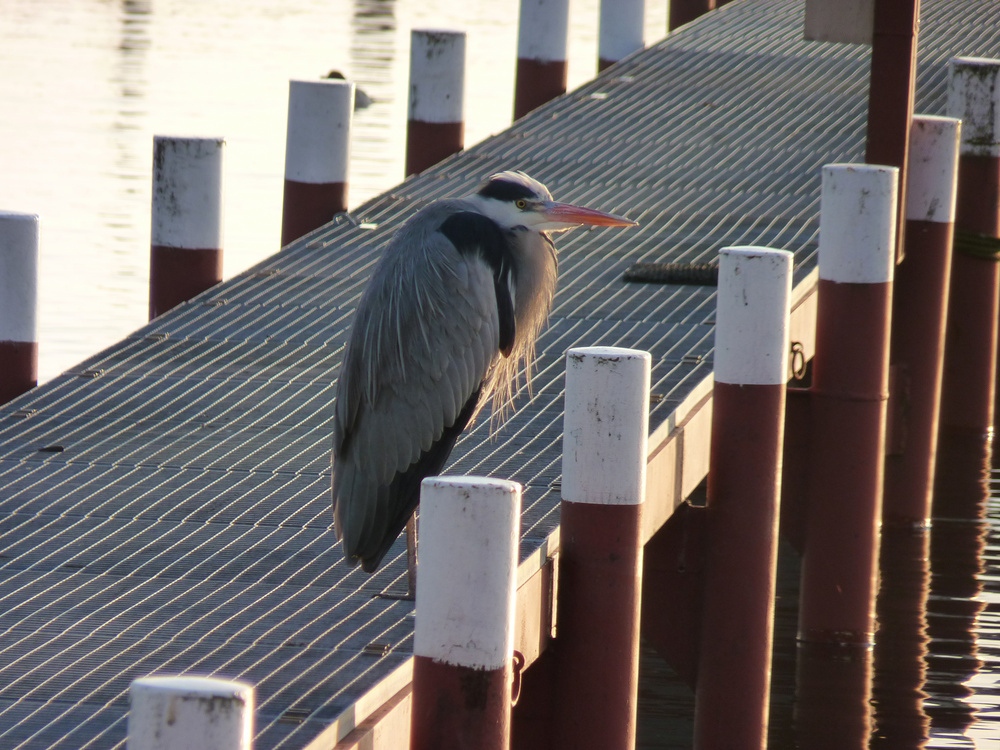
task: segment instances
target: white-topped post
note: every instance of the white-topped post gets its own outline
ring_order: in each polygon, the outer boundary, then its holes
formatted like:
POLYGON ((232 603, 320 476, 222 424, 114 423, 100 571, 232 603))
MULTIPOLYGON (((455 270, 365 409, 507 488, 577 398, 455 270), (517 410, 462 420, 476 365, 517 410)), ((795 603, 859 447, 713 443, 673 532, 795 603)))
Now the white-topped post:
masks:
POLYGON ((150 285, 149 318, 154 318, 222 281, 223 193, 223 163, 225 140, 221 138, 201 138, 154 136, 153 153, 150 285))
POLYGON ((464 85, 466 36, 464 32, 432 30, 412 30, 411 37, 410 74, 405 173, 409 176, 423 171, 462 149, 464 142, 464 85))
POLYGON ((515 78, 514 119, 519 119, 542 104, 565 93, 567 89, 568 64, 569 0, 521 0, 518 30, 518 48, 515 78))
POLYGON ((128 750, 189 750, 193 748, 210 748, 214 750, 251 750, 253 737, 254 687, 243 682, 206 677, 188 676, 150 676, 134 680, 129 688, 128 750))
POLYGON ((789 319, 792 282, 792 253, 765 247, 731 247, 720 250, 717 312, 715 330, 715 376, 707 502, 708 534, 705 555, 705 577, 696 690, 694 746, 700 749, 725 748, 738 736, 740 746, 765 748, 767 734, 773 616, 786 386, 790 360, 789 319))
POLYGON ((490 750, 509 747, 515 600, 517 576, 521 498, 521 485, 505 480, 468 477, 430 477, 421 484, 419 567, 414 634, 414 668, 410 747, 414 750, 428 750, 446 747, 472 747, 490 750))
POLYGON ((973 57, 955 57, 948 62, 949 76, 947 94, 947 111, 949 116, 962 120, 962 154, 992 157, 1000 157, 1000 109, 996 106, 1000 95, 1000 59, 973 57))
POLYGON ((889 403, 890 423, 896 425, 889 434, 885 464, 882 522, 910 530, 927 526, 930 515, 939 419, 949 281, 951 270, 961 121, 954 118, 917 115, 912 121, 908 154, 906 220, 903 262, 895 270, 890 351, 890 362, 898 376, 889 403))
POLYGON ((935 516, 962 517, 978 514, 976 493, 954 492, 954 488, 967 481, 965 477, 977 475, 998 451, 992 434, 997 423, 995 405, 998 371, 996 353, 1000 330, 998 319, 1000 304, 1000 264, 997 257, 996 240, 1000 239, 1000 60, 975 57, 957 57, 948 62, 947 115, 962 120, 953 252, 950 278, 935 483, 941 490, 934 493, 935 516))
POLYGON ((651 356, 647 352, 611 347, 572 348, 567 355, 566 394, 563 443, 561 520, 557 615, 556 688, 554 695, 554 730, 562 746, 625 750, 634 746, 638 668, 638 640, 642 573, 641 510, 645 497, 651 356))
POLYGON ((820 209, 820 240, 819 275, 821 279, 839 283, 884 283, 892 280, 894 261, 886 244, 895 240, 894 218, 885 211, 888 205, 895 210, 897 191, 888 181, 899 173, 895 168, 860 164, 834 164, 823 167, 820 209))
POLYGON ((804 642, 869 649, 874 635, 874 607, 881 513, 892 287, 896 253, 897 168, 868 165, 841 164, 825 166, 822 171, 817 328, 811 399, 811 449, 807 487, 806 544, 803 557, 799 637, 804 642))
POLYGON ((0 405, 36 387, 38 377, 38 344, 37 321, 38 295, 39 223, 38 215, 4 211, 0 211, 0 405))
POLYGON ((955 219, 959 146, 961 141, 962 121, 952 117, 916 115, 912 123, 909 149, 910 159, 907 174, 907 194, 906 219, 914 221, 924 221, 936 224, 952 224, 955 219))
POLYGON ((598 54, 598 71, 602 71, 630 54, 644 48, 645 0, 602 0, 600 4, 598 54))
POLYGON ((324 79, 320 80, 290 80, 289 94, 281 239, 282 246, 331 221, 334 215, 347 210, 348 167, 355 92, 355 83, 339 80, 324 79))

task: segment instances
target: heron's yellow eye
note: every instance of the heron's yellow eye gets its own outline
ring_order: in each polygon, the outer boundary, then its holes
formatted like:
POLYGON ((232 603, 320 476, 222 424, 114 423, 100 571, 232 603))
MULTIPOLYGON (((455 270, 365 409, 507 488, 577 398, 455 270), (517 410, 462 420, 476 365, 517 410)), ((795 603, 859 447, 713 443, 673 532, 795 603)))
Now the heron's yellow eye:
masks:
POLYGON ((518 199, 515 203, 516 208, 520 210, 526 209, 528 204, 526 200, 522 199, 518 199))

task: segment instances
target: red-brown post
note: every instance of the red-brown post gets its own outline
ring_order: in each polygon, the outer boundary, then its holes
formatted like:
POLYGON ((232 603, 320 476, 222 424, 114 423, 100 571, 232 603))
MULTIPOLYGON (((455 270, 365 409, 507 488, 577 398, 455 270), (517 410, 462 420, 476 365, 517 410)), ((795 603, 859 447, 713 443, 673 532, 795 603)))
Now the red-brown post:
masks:
POLYGON ((423 480, 421 491, 419 565, 414 636, 414 662, 410 750, 440 750, 444 748, 475 748, 479 750, 505 750, 509 747, 512 687, 514 620, 518 557, 521 485, 503 480, 463 477, 434 477, 423 480))
POLYGON ((410 77, 405 169, 406 176, 417 174, 462 150, 464 142, 464 112, 463 108, 466 36, 463 32, 412 30, 411 38, 410 77))
POLYGON ((282 247, 332 220, 335 214, 346 211, 350 138, 355 92, 355 84, 345 81, 325 79, 321 80, 290 80, 285 162, 281 238, 282 247))
POLYGON ((223 157, 225 141, 221 138, 187 138, 154 136, 149 316, 152 319, 220 282, 222 278, 223 157))
POLYGON ((872 643, 881 509, 893 268, 895 264, 897 168, 865 165, 828 165, 822 171, 817 328, 811 401, 811 450, 805 544, 801 578, 799 637, 802 641, 866 647, 872 643))
POLYGON ((515 77, 514 120, 519 119, 544 103, 565 93, 567 88, 567 71, 569 15, 569 0, 521 0, 518 36, 518 54, 515 77))
POLYGON ((949 62, 948 115, 962 119, 956 214, 943 378, 936 485, 943 489, 935 497, 936 514, 948 515, 949 483, 957 477, 960 482, 967 473, 988 470, 996 384, 996 352, 998 340, 998 299, 1000 295, 1000 265, 997 261, 996 241, 1000 233, 1000 61, 975 58, 955 58, 949 62))
POLYGON ((872 25, 871 56, 865 161, 870 164, 894 166, 899 169, 899 181, 897 197, 897 254, 902 255, 899 243, 904 242, 905 230, 906 174, 909 131, 913 112, 917 43, 917 30, 919 23, 919 0, 873 0, 874 5, 872 25))
POLYGON ((642 558, 640 515, 645 492, 651 356, 645 352, 607 347, 570 349, 567 356, 566 393, 563 446, 560 552, 557 611, 556 664, 553 729, 556 746, 581 750, 633 750, 635 739, 642 558))
POLYGON ((668 31, 674 30, 694 20, 704 14, 715 9, 717 4, 717 0, 671 0, 668 9, 668 31))
POLYGON ((39 221, 37 215, 0 211, 0 405, 36 387, 38 377, 38 339, 37 334, 39 221))
POLYGON ((740 246, 721 250, 715 337, 715 377, 707 503, 708 542, 695 709, 694 746, 697 750, 760 750, 766 746, 767 733, 785 393, 788 367, 792 256, 788 251, 740 246))
POLYGON ((890 403, 890 427, 885 464, 883 522, 892 524, 925 526, 929 519, 936 451, 952 241, 954 221, 960 121, 953 118, 918 116, 913 119, 910 136, 904 261, 895 269, 890 360, 894 375, 890 403))

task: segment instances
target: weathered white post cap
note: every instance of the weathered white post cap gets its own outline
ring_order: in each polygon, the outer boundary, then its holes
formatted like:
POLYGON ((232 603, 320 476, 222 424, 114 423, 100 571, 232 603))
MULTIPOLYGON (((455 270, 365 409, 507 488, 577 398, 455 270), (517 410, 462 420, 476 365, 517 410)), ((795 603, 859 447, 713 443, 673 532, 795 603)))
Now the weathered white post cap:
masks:
POLYGON ((963 120, 961 154, 995 157, 1000 156, 1000 60, 974 57, 955 57, 948 62, 949 74, 947 98, 947 112, 949 116, 963 120))
POLYGON ((286 144, 285 179, 312 184, 347 182, 351 130, 354 104, 355 84, 349 81, 322 79, 318 80, 290 80, 289 85, 289 97, 286 144))
POLYGON ((128 750, 190 750, 194 748, 210 748, 214 750, 251 750, 253 734, 254 688, 243 682, 196 676, 149 676, 134 680, 129 688, 128 750))
POLYGON ((789 333, 789 316, 792 281, 792 254, 788 251, 762 247, 727 247, 720 250, 717 313, 716 317, 714 373, 716 381, 731 384, 780 385, 788 380, 789 333))
POLYGON ((819 252, 819 279, 841 283, 879 283, 891 281, 895 264, 898 169, 894 167, 859 164, 833 164, 822 167, 819 252))
POLYGON ((919 115, 913 117, 910 133, 907 176, 906 219, 941 223, 952 223, 955 219, 959 146, 962 123, 958 118, 919 115))
POLYGON ((642 503, 645 496, 651 356, 648 352, 614 347, 585 347, 570 349, 567 356, 562 468, 562 499, 566 501, 607 505, 636 505, 642 503))
POLYGON ((601 0, 599 15, 598 59, 608 63, 617 62, 632 53, 644 48, 645 44, 644 38, 645 0, 601 0))
POLYGON ((521 485, 507 480, 471 477, 431 477, 423 480, 421 487, 414 654, 452 665, 489 670, 500 669, 509 663, 513 648, 514 620, 521 499, 521 485))
POLYGON ((154 155, 153 159, 151 245, 189 249, 220 249, 223 242, 223 162, 225 138, 179 137, 156 135, 154 139, 154 155))
POLYGON ((17 212, 0 211, 0 341, 23 342, 37 342, 37 311, 39 236, 39 219, 37 215, 17 212))
POLYGON ((549 62, 567 60, 569 20, 569 0, 521 0, 518 30, 518 58, 549 62))
POLYGON ((412 30, 411 36, 410 89, 408 115, 410 120, 432 123, 454 123, 464 121, 463 108, 466 36, 464 32, 433 30, 412 30))

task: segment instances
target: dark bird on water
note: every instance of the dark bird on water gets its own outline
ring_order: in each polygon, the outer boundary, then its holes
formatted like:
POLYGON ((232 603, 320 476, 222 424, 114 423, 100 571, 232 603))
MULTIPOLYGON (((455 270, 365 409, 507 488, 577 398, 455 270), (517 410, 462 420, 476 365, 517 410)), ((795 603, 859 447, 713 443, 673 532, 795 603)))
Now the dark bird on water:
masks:
POLYGON ((460 434, 488 402, 499 416, 511 402, 522 362, 529 382, 536 338, 548 317, 557 281, 557 256, 550 234, 582 225, 632 226, 636 223, 620 216, 554 201, 545 186, 521 172, 507 171, 489 177, 467 198, 435 201, 409 218, 390 240, 359 302, 340 372, 335 405, 332 490, 335 528, 347 561, 373 573, 417 507, 421 480, 440 473, 460 434))

